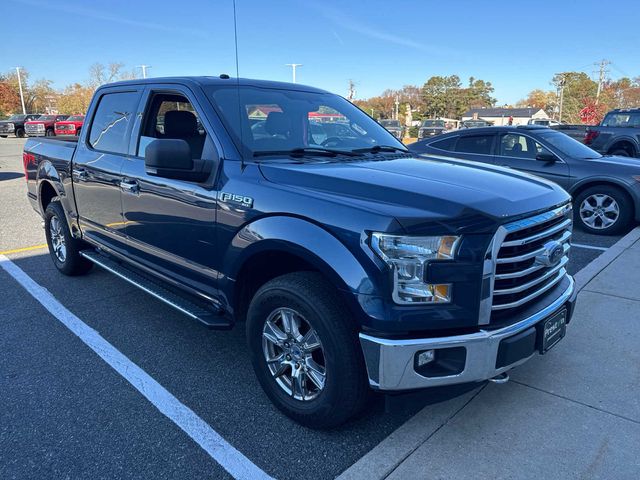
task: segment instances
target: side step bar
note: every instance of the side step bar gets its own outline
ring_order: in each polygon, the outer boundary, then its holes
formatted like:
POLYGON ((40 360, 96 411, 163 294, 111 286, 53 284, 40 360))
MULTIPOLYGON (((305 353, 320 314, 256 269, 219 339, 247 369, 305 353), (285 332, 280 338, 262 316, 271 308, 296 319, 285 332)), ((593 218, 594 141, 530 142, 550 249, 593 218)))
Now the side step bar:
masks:
POLYGON ((164 286, 143 276, 132 269, 93 250, 84 250, 79 253, 88 260, 142 290, 209 328, 214 329, 229 329, 233 326, 230 320, 221 315, 221 310, 216 311, 214 306, 204 306, 204 302, 188 299, 186 295, 171 291, 164 286))

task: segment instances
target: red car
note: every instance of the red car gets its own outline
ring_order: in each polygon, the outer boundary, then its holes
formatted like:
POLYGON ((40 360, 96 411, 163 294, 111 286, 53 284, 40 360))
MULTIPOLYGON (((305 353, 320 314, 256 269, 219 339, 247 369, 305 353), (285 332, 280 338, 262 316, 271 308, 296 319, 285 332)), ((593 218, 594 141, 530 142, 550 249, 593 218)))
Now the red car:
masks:
POLYGON ((55 135, 79 135, 81 128, 82 128, 85 117, 84 115, 73 115, 63 121, 55 122, 55 135))
POLYGON ((35 120, 25 122, 25 131, 28 136, 55 136, 54 127, 55 122, 65 120, 70 116, 66 115, 46 114, 35 120))

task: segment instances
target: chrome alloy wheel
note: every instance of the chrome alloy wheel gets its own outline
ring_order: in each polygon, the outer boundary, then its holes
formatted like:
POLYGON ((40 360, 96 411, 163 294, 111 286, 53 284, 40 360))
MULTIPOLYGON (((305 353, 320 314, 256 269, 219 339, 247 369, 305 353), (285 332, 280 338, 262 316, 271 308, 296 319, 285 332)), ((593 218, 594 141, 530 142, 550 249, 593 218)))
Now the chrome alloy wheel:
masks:
POLYGON ((64 263, 66 259, 66 247, 64 234, 61 223, 57 216, 52 216, 49 224, 49 228, 51 243, 53 251, 56 257, 61 263, 64 263))
POLYGON ((262 342, 263 352, 269 371, 283 391, 297 400, 308 401, 317 397, 324 388, 326 377, 326 367, 324 351, 317 333, 303 316, 291 308, 278 308, 269 315, 263 327, 262 342))
POLYGON ((620 215, 620 211, 619 206, 615 199, 606 194, 594 194, 585 198, 580 206, 580 215, 581 219, 585 224, 594 229, 599 230, 610 228, 618 219, 620 215))

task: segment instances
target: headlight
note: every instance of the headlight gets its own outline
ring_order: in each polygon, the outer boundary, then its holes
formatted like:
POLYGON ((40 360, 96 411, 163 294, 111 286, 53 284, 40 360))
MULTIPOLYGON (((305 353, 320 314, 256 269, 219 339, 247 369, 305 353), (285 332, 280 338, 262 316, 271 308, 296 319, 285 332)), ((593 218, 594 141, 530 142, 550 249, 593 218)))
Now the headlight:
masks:
POLYGON ((454 258, 461 237, 455 236, 427 237, 399 236, 378 233, 372 233, 371 238, 371 247, 389 266, 392 270, 394 278, 393 298, 396 303, 403 304, 430 303, 447 303, 451 301, 452 288, 451 284, 432 284, 424 283, 425 265, 431 260, 445 260, 454 258))
POLYGON ((14 124, 12 123, 8 123, 7 126, 9 131, 13 131, 15 128, 14 124))

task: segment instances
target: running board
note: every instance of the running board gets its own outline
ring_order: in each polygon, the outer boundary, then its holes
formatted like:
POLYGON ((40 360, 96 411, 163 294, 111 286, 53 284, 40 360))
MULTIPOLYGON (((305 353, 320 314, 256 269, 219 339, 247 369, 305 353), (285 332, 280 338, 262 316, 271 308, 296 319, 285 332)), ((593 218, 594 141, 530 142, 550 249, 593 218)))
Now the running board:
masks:
POLYGON ((207 307, 199 304, 204 302, 190 300, 184 295, 171 291, 158 283, 149 279, 130 268, 103 255, 93 250, 81 250, 80 255, 95 264, 142 290, 209 328, 214 329, 228 329, 232 328, 232 322, 222 315, 222 310, 214 306, 207 307))

